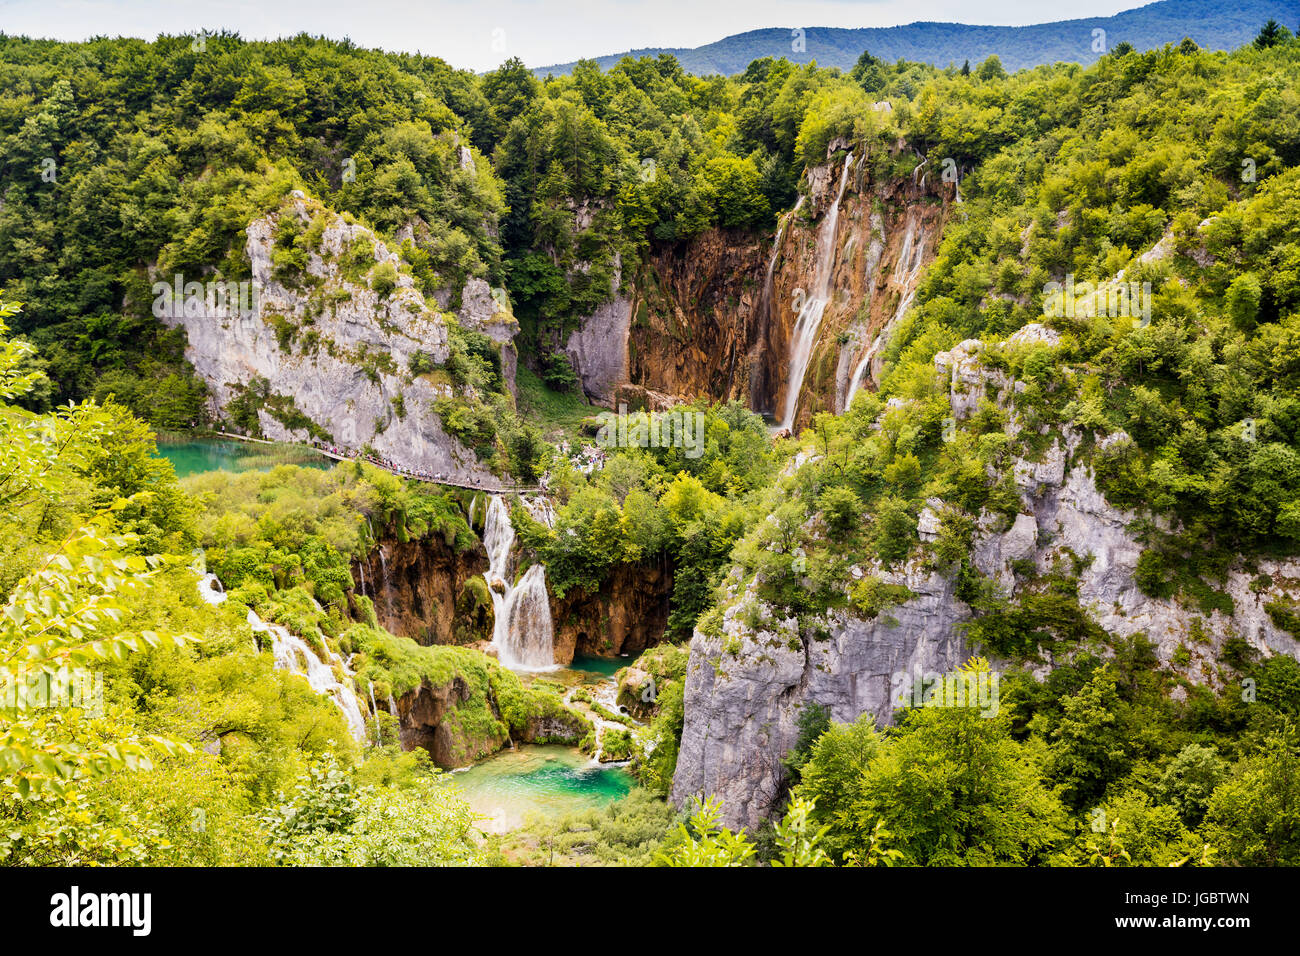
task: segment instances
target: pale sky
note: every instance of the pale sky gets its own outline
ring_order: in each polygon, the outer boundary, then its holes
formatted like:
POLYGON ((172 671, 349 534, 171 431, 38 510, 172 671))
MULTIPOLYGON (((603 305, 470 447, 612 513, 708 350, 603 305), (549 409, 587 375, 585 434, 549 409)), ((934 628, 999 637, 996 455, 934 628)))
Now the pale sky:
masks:
POLYGON ((1143 5, 1142 0, 1060 0, 1047 6, 1039 0, 985 0, 975 3, 952 0, 424 0, 69 0, 0 0, 0 32, 78 41, 95 35, 153 37, 160 33, 191 33, 201 29, 231 29, 250 40, 306 33, 349 38, 360 46, 437 55, 455 66, 480 71, 493 68, 508 56, 519 56, 528 66, 537 67, 645 47, 696 47, 745 30, 768 27, 880 27, 927 20, 1002 25, 1017 25, 1111 14, 1143 5))

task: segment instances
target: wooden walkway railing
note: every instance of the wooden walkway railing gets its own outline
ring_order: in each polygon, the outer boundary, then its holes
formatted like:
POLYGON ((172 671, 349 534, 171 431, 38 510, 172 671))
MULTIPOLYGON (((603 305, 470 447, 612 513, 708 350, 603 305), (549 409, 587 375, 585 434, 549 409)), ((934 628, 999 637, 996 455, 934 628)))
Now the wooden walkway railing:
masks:
POLYGON ((337 461, 361 461, 379 468, 397 476, 426 483, 488 492, 495 494, 530 494, 542 492, 541 486, 509 485, 500 482, 486 483, 478 480, 468 481, 445 475, 438 477, 407 469, 395 463, 371 457, 347 454, 333 446, 303 443, 278 442, 230 433, 218 430, 215 434, 228 439, 245 442, 305 448, 337 461))

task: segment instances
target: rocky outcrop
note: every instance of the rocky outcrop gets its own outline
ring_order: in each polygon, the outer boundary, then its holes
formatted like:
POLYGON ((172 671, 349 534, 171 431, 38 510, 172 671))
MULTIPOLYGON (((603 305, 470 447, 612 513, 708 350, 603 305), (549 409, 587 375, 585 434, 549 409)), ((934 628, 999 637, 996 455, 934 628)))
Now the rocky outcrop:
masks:
POLYGON ((514 340, 519 331, 519 325, 514 316, 504 289, 490 287, 486 281, 480 278, 471 278, 466 281, 461 293, 461 306, 456 315, 461 326, 469 330, 481 332, 498 345, 501 351, 503 376, 513 396, 516 392, 516 377, 518 358, 514 340))
MULTIPOLYGON (((1300 559, 1254 558, 1237 562, 1216 586, 1231 599, 1231 614, 1218 609, 1207 612, 1175 598, 1155 598, 1143 592, 1134 577, 1144 547, 1132 528, 1137 514, 1111 505, 1097 487, 1090 464, 1077 456, 1084 437, 1079 430, 1065 425, 1035 460, 1017 459, 1011 466, 1024 510, 1008 529, 999 531, 987 517, 981 520, 972 555, 976 569, 998 581, 1007 597, 1015 597, 1020 589, 1010 563, 1030 559, 1036 572, 1043 575, 1064 559, 1077 564, 1079 604, 1104 631, 1118 638, 1141 634, 1155 645, 1158 656, 1166 666, 1194 683, 1219 686, 1218 660, 1228 639, 1241 638, 1262 654, 1283 653, 1300 657, 1300 641, 1272 621, 1265 608, 1270 601, 1300 597, 1300 559)), ((1010 419, 1005 431, 1016 436, 1022 430, 1013 401, 1023 386, 998 370, 981 363, 982 342, 969 340, 935 357, 936 372, 949 380, 954 419, 961 421, 973 413, 980 399, 991 393, 1010 419)), ((1060 342, 1056 332, 1036 322, 1023 328, 1001 344, 1003 348, 1036 345, 1051 348, 1060 342)), ((1100 437, 1097 447, 1130 441, 1122 431, 1100 437)), ((1158 516, 1151 521, 1159 529, 1169 530, 1169 521, 1158 516)))
POLYGON ((580 591, 569 592, 563 599, 552 599, 555 657, 556 664, 569 664, 575 656, 618 657, 636 655, 662 639, 667 625, 673 577, 672 570, 665 565, 635 565, 617 565, 602 590, 595 595, 580 591))
POLYGON ((616 296, 613 300, 602 305, 582 322, 581 326, 570 334, 564 349, 588 399, 595 403, 614 408, 617 387, 629 380, 628 341, 632 310, 632 302, 624 296, 616 296))
POLYGON ((710 635, 697 631, 691 643, 685 690, 686 717, 672 790, 673 802, 684 807, 694 796, 720 796, 728 824, 755 827, 771 815, 782 795, 787 773, 781 759, 798 741, 798 717, 808 703, 828 706, 832 719, 846 723, 867 712, 884 724, 892 718, 891 690, 901 676, 949 671, 967 660, 967 650, 958 626, 970 613, 956 597, 953 582, 939 575, 929 575, 913 568, 895 575, 880 574, 886 582, 906 585, 915 597, 867 621, 833 613, 827 621, 828 636, 823 639, 802 638, 794 620, 767 620, 759 631, 745 623, 756 607, 761 618, 765 609, 751 593, 726 610, 721 633, 710 635))
POLYGON ((481 547, 459 552, 436 535, 423 539, 404 542, 387 538, 353 566, 352 577, 357 586, 352 594, 363 594, 371 599, 379 625, 394 634, 411 638, 421 644, 468 644, 491 638, 493 610, 482 574, 487 568, 487 558, 481 547))
MULTIPOLYGON (((240 311, 208 301, 204 308, 186 308, 163 320, 186 329, 188 340, 186 356, 209 386, 214 416, 225 417, 233 399, 254 397, 263 434, 275 440, 302 441, 314 436, 354 451, 369 445, 384 457, 408 467, 466 482, 490 477, 474 455, 443 430, 433 403, 441 397, 454 397, 453 386, 412 371, 412 359, 439 365, 448 359, 447 318, 419 292, 399 256, 364 227, 345 220, 298 192, 277 212, 249 224, 245 249, 258 295, 255 308, 240 311), (301 233, 313 237, 307 248, 290 249, 289 236, 301 233), (303 262, 294 261, 289 251, 305 255, 303 262)), ((485 305, 481 280, 471 280, 464 295, 463 320, 506 346, 515 326, 490 294, 485 305)))
MULTIPOLYGON (((907 686, 910 677, 953 670, 968 658, 962 627, 972 612, 957 596, 955 572, 924 572, 917 560, 900 573, 854 569, 907 588, 911 596, 867 621, 839 611, 827 612, 825 638, 811 637, 792 620, 776 620, 734 569, 720 632, 696 632, 691 642, 685 696, 685 723, 671 797, 681 807, 697 796, 715 794, 724 800, 723 815, 729 825, 757 826, 773 812, 786 784, 782 757, 797 742, 797 717, 809 702, 828 706, 834 721, 850 721, 869 713, 882 725, 891 719, 890 685, 907 686)), ((1242 559, 1215 585, 1231 599, 1231 611, 1205 611, 1185 601, 1153 598, 1140 590, 1134 577, 1143 546, 1132 529, 1136 515, 1110 505, 1097 486, 1077 429, 1060 426, 1054 435, 1045 428, 1030 446, 1045 450, 1009 463, 1021 501, 1015 517, 982 513, 977 519, 970 552, 973 568, 996 584, 1002 597, 1015 601, 1040 578, 1064 566, 1072 569, 1080 609, 1110 640, 1140 635, 1152 643, 1163 667, 1187 681, 1217 688, 1223 679, 1219 661, 1228 639, 1242 639, 1264 656, 1282 652, 1300 658, 1300 641, 1269 617, 1268 604, 1300 600, 1300 559, 1242 559)), ((981 363, 982 343, 971 339, 935 357, 936 374, 947 383, 955 419, 966 419, 987 395, 1007 414, 1007 434, 1020 435, 1025 427, 1014 406, 1022 384, 981 363)), ((999 347, 1055 347, 1057 334, 1040 325, 1029 325, 999 347)), ((930 498, 919 515, 918 533, 924 543, 940 536, 944 502, 930 498)), ((1098 447, 1129 440, 1120 432, 1099 438, 1098 447)), ((1050 650, 1037 673, 1044 674, 1053 664, 1050 650)), ((1102 642, 1091 650, 1110 653, 1102 642)))
POLYGON ((510 741, 508 728, 504 723, 479 721, 471 730, 458 717, 459 707, 471 700, 471 685, 465 678, 458 676, 448 683, 436 686, 425 682, 397 700, 400 742, 405 751, 421 747, 428 752, 436 765, 445 769, 467 766, 501 749, 510 741))

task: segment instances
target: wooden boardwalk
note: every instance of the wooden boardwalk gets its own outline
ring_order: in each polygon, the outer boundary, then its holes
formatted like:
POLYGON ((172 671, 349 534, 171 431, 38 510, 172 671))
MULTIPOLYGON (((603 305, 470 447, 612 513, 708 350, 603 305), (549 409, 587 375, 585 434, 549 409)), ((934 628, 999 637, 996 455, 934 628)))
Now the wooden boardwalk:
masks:
POLYGON ((218 436, 237 441, 302 448, 310 450, 336 461, 363 462, 386 471, 396 476, 426 483, 498 494, 535 494, 543 491, 539 486, 508 485, 499 481, 494 484, 461 480, 448 476, 438 478, 416 473, 380 460, 366 457, 352 456, 314 444, 280 442, 217 431, 218 436))

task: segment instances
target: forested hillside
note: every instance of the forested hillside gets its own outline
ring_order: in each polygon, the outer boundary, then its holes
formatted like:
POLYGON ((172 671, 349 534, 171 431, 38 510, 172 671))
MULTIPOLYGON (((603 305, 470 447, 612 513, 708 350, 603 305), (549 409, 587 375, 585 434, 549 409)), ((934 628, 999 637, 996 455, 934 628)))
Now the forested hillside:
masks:
POLYGON ((0 599, 0 658, 27 678, 69 666, 102 678, 102 699, 70 707, 6 706, 0 713, 0 859, 13 864, 351 864, 575 863, 940 865, 1299 864, 1300 591, 1300 42, 1283 26, 1255 22, 1252 42, 1226 53, 1183 42, 1012 72, 994 55, 958 69, 863 53, 846 69, 765 56, 726 76, 694 76, 668 54, 541 80, 516 60, 479 77, 432 58, 382 53, 314 37, 251 43, 233 35, 58 43, 0 36, 0 599), (632 352, 638 329, 666 327, 684 351, 725 322, 690 272, 701 247, 748 270, 727 295, 775 315, 773 275, 797 272, 799 326, 751 340, 791 369, 797 330, 811 328, 810 375, 783 431, 725 393, 668 394, 624 376, 645 400, 613 434, 573 367, 573 334, 600 339, 602 309, 637 301, 614 351, 632 352), (639 789, 604 809, 485 838, 440 773, 521 745, 563 745, 634 774, 639 789), (277 422, 286 438, 357 461, 178 477, 156 447, 157 430, 226 427, 255 437, 277 422), (266 278, 272 304, 245 315, 200 311, 187 328, 159 320, 154 281, 266 278), (367 436, 422 424, 472 476, 445 481, 351 436, 365 388, 383 395, 367 436), (334 416, 313 418, 263 380, 227 381, 252 360, 251 334, 334 416), (899 680, 929 675, 994 687, 991 710, 898 698, 899 680), (553 675, 581 654, 619 662, 616 699, 553 675), (524 626, 551 644, 546 671, 521 675, 505 666, 504 641, 524 626), (856 316, 864 338, 808 319, 820 284, 821 307, 856 316), (831 351, 853 357, 855 388, 835 390, 831 351), (327 340, 337 327, 354 330, 357 346, 327 340), (665 262, 685 275, 671 299, 665 262))
MULTIPOLYGON (((1091 63, 1122 41, 1143 52, 1189 36, 1208 50, 1232 50, 1254 39, 1259 24, 1270 18, 1294 26, 1300 11, 1292 0, 1259 0, 1228 6, 1204 0, 1159 0, 1109 17, 1093 17, 1022 26, 995 26, 966 23, 916 22, 898 26, 850 29, 801 24, 742 32, 696 48, 644 48, 595 58, 600 67, 608 70, 624 57, 672 55, 691 73, 729 75, 742 71, 751 61, 769 56, 783 57, 800 64, 815 61, 823 67, 851 68, 864 49, 888 61, 903 59, 944 67, 997 55, 1008 68, 1015 70, 1059 62, 1091 63)), ((567 74, 576 64, 572 63, 536 68, 539 76, 567 74)))

